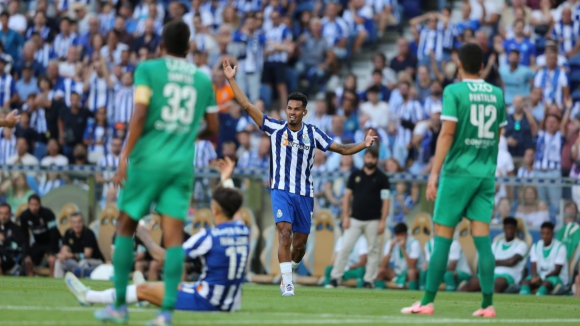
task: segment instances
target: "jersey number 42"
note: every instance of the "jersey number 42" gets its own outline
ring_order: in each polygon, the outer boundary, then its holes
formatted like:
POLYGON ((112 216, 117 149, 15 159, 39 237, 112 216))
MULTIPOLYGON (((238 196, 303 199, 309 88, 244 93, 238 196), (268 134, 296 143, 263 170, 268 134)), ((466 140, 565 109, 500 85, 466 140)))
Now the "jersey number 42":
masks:
POLYGON ((478 128, 478 138, 488 139, 492 139, 495 137, 495 133, 491 129, 495 122, 497 118, 497 109, 494 105, 472 104, 470 114, 470 123, 478 128), (490 117, 486 120, 486 117, 490 117))

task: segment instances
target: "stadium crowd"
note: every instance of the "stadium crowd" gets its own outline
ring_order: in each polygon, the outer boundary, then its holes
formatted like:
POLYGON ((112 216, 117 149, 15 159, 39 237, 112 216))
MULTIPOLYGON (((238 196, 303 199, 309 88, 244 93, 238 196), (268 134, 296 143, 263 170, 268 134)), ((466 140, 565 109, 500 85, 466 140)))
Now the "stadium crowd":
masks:
MULTIPOLYGON (((411 37, 396 40, 396 52, 391 58, 379 51, 372 56, 372 69, 362 81, 354 74, 340 74, 352 66, 352 58, 378 44, 387 28, 401 26, 404 14, 396 0, 274 0, 222 1, 88 0, 26 1, 0 1, 0 103, 3 116, 11 109, 20 109, 23 118, 17 127, 0 131, 0 164, 117 166, 133 105, 133 70, 142 61, 158 57, 161 31, 165 22, 182 18, 192 31, 188 59, 213 80, 220 112, 220 133, 216 139, 199 139, 196 145, 195 167, 210 167, 217 157, 229 157, 238 161, 238 167, 269 168, 269 141, 235 101, 220 65, 225 56, 239 67, 238 82, 256 106, 275 118, 283 118, 286 94, 299 90, 313 97, 306 120, 342 143, 361 141, 370 127, 380 136, 377 145, 380 167, 389 173, 428 174, 440 128, 443 88, 457 80, 456 49, 467 41, 479 44, 485 51, 483 79, 504 89, 509 122, 501 138, 497 175, 552 178, 580 177, 580 1, 520 0, 464 0, 458 20, 453 17, 453 8, 439 0, 439 13, 431 12, 410 19, 411 37)), ((580 190, 554 187, 518 187, 498 185, 494 223, 506 225, 507 216, 520 217, 529 228, 551 229, 576 222, 580 200, 580 190), (560 213, 562 200, 567 200, 564 211, 560 213)), ((4 206, 12 214, 34 194, 43 195, 67 182, 87 186, 81 176, 54 173, 36 174, 1 174, 4 206)), ((409 211, 419 203, 419 185, 400 182, 392 185, 393 212, 388 219, 397 236, 404 233, 402 225, 409 211)), ((339 217, 346 184, 344 179, 314 182, 317 208, 328 208, 339 217)), ((348 173, 363 166, 363 153, 353 157, 319 153, 315 156, 315 171, 341 171, 348 173)), ((116 190, 110 186, 112 173, 96 174, 96 181, 102 185, 101 206, 116 202, 116 190)), ((50 263, 63 271, 70 252, 55 248, 50 263)), ((204 200, 208 181, 199 180, 194 199, 204 200)), ((393 275, 383 263, 380 275, 389 281, 393 275)), ((392 253, 394 245, 385 247, 385 255, 392 253)), ((85 259, 75 252, 72 257, 78 262, 85 259)), ((414 280, 420 280, 419 266, 414 280)))

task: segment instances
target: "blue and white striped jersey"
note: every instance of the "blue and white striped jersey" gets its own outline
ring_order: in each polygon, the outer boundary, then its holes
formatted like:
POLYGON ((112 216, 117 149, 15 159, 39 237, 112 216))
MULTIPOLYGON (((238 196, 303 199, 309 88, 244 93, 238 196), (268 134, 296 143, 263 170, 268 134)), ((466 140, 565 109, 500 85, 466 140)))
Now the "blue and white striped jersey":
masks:
POLYGON ((37 26, 31 26, 26 32, 26 40, 30 40, 31 37, 34 32, 38 33, 45 42, 47 42, 49 38, 50 34, 51 31, 49 27, 47 26, 42 27, 40 30, 35 27, 37 26))
MULTIPOLYGON (((281 44, 285 43, 285 41, 292 41, 292 33, 290 29, 284 24, 279 24, 278 26, 274 26, 270 29, 265 32, 266 41, 270 41, 275 42, 281 44)), ((276 52, 269 55, 265 58, 265 61, 270 62, 281 62, 285 63, 288 59, 288 54, 285 50, 280 52, 276 52)))
POLYGON ((68 10, 72 5, 76 3, 80 3, 84 5, 89 6, 91 2, 91 0, 61 0, 57 2, 57 7, 56 9, 60 11, 68 10))
POLYGON ((134 106, 133 100, 134 90, 134 86, 129 87, 121 87, 117 89, 115 93, 114 114, 114 123, 129 123, 133 112, 134 106))
POLYGON ((8 74, 3 74, 5 75, 0 76, 0 105, 4 105, 7 102, 9 102, 12 96, 17 93, 16 86, 15 82, 12 76, 8 74))
POLYGON ((324 37, 329 45, 333 46, 339 43, 341 40, 349 37, 349 32, 347 23, 340 17, 335 17, 334 21, 330 21, 329 17, 324 17, 321 22, 323 27, 322 32, 322 37, 324 37))
POLYGON ((6 164, 8 159, 12 156, 16 154, 16 138, 14 135, 14 131, 12 131, 12 135, 11 139, 9 139, 5 138, 3 132, 4 132, 4 128, 0 128, 0 164, 6 164))
POLYGON ((61 33, 54 38, 52 47, 52 51, 57 58, 62 58, 66 57, 69 46, 76 45, 77 39, 77 35, 73 33, 66 36, 61 33))
POLYGON ((326 152, 334 140, 315 126, 303 123, 302 129, 297 132, 290 130, 286 121, 280 121, 264 115, 261 130, 265 132, 271 140, 270 181, 271 189, 277 189, 308 197, 313 197, 313 182, 311 171, 314 161, 314 157, 316 148, 326 152))
POLYGON ((83 81, 77 81, 71 78, 65 78, 62 82, 56 85, 55 97, 62 97, 66 105, 70 108, 70 99, 72 92, 75 92, 81 96, 82 99, 83 93, 83 81))
POLYGON ((262 10, 262 0, 237 0, 233 3, 236 8, 239 15, 242 15, 251 12, 257 12, 262 10))
POLYGON ((51 46, 47 44, 43 44, 45 45, 40 49, 35 52, 34 59, 37 61, 45 68, 48 66, 49 61, 56 58, 56 55, 51 46))
POLYGON ((427 118, 427 115, 423 109, 419 101, 413 100, 409 100, 400 104, 400 106, 395 109, 396 116, 399 121, 397 128, 397 132, 396 141, 402 144, 406 145, 410 143, 412 139, 413 131, 410 129, 404 127, 402 121, 406 121, 410 122, 414 124, 427 118))
POLYGON ((574 21, 569 25, 564 24, 561 20, 554 24, 552 31, 552 38, 556 40, 560 46, 560 52, 565 53, 573 49, 577 42, 580 35, 580 21, 574 21))
POLYGON ((543 89, 543 100, 549 104, 554 103, 558 104, 559 107, 563 107, 563 91, 562 91, 564 87, 569 87, 569 82, 568 78, 564 69, 558 67, 554 70, 550 70, 546 67, 537 72, 534 81, 534 87, 543 89))
POLYGON ((397 22, 400 22, 401 19, 399 10, 398 9, 398 1, 396 0, 366 0, 365 3, 373 8, 374 13, 377 14, 383 12, 384 8, 388 6, 392 7, 391 8, 391 13, 394 17, 397 22))
POLYGON ((434 51, 435 59, 441 62, 443 53, 444 29, 444 25, 442 22, 438 22, 436 29, 431 29, 427 26, 419 26, 418 30, 420 37, 419 43, 418 45, 417 56, 419 60, 429 57, 430 51, 434 51))
POLYGON ((106 35, 114 26, 114 22, 116 17, 114 11, 112 11, 106 14, 100 13, 102 14, 98 14, 98 18, 100 27, 100 30, 101 34, 106 35))
POLYGON ((197 168, 209 167, 211 162, 217 158, 217 154, 212 143, 206 140, 198 140, 195 144, 195 152, 194 157, 193 166, 197 168))
MULTIPOLYGON (((242 286, 244 282, 249 249, 249 239, 250 229, 240 221, 232 221, 217 225, 209 230, 203 229, 191 237, 182 245, 187 256, 193 258, 200 257, 204 266, 202 272, 193 295, 198 295, 220 311, 233 311, 241 308, 241 302, 242 286)), ((187 291, 187 288, 182 288, 181 291, 187 291)))
MULTIPOLYGON (((118 167, 120 158, 119 156, 116 156, 111 153, 99 158, 98 165, 100 167, 118 167)), ((114 186, 112 182, 107 183, 103 184, 103 189, 101 199, 101 203, 104 203, 106 200, 106 195, 110 188, 110 187, 114 186)), ((102 176, 106 179, 112 179, 115 173, 113 172, 104 172, 102 176)))
POLYGON ((112 111, 111 107, 110 107, 113 103, 113 97, 112 90, 107 83, 107 80, 104 78, 99 78, 96 73, 93 73, 90 78, 89 86, 90 85, 88 98, 87 102, 87 106, 91 112, 95 112, 99 107, 103 107, 107 108, 107 114, 109 119, 112 119, 111 115, 112 111))

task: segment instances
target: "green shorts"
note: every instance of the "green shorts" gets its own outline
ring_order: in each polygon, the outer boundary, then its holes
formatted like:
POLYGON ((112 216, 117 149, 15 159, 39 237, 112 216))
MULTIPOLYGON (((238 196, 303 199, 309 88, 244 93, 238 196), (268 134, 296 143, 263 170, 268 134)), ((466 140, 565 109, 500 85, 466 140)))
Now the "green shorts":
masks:
POLYGON ((504 278, 507 282, 508 287, 515 283, 515 282, 512 276, 507 274, 494 274, 494 281, 499 278, 504 278))
POLYGON ((493 212, 495 189, 495 179, 489 179, 443 176, 440 180, 437 197, 434 210, 434 222, 449 227, 456 227, 464 216, 469 219, 490 224, 493 212))
POLYGON ((151 205, 156 204, 155 211, 162 215, 185 221, 192 193, 192 179, 182 174, 159 174, 141 171, 136 171, 129 167, 127 170, 127 178, 125 181, 124 186, 119 193, 118 204, 119 210, 126 213, 133 219, 137 221, 150 213, 151 205))
MULTIPOLYGON (((551 276, 541 280, 544 282, 548 282, 551 283, 553 287, 556 287, 558 285, 562 285, 563 283, 559 276, 551 276)), ((533 276, 529 275, 526 279, 527 280, 531 280, 533 276)))

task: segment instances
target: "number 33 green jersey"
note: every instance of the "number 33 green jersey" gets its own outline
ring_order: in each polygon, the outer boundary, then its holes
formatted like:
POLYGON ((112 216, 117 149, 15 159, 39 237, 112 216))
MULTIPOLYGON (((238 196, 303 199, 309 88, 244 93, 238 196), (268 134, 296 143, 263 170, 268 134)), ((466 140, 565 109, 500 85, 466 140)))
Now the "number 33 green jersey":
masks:
POLYGON ((450 85, 445 88, 443 96, 443 107, 441 119, 457 122, 453 143, 445 159, 441 175, 482 178, 494 178, 497 162, 500 128, 507 124, 504 96, 502 90, 481 80, 466 80, 450 85))
POLYGON ((142 134, 130 155, 130 168, 141 171, 151 171, 167 173, 186 173, 191 176, 194 153, 194 144, 200 124, 206 112, 213 113, 218 111, 211 79, 184 59, 169 57, 159 59, 146 61, 139 64, 135 72, 135 103, 148 105, 148 111, 142 134))

